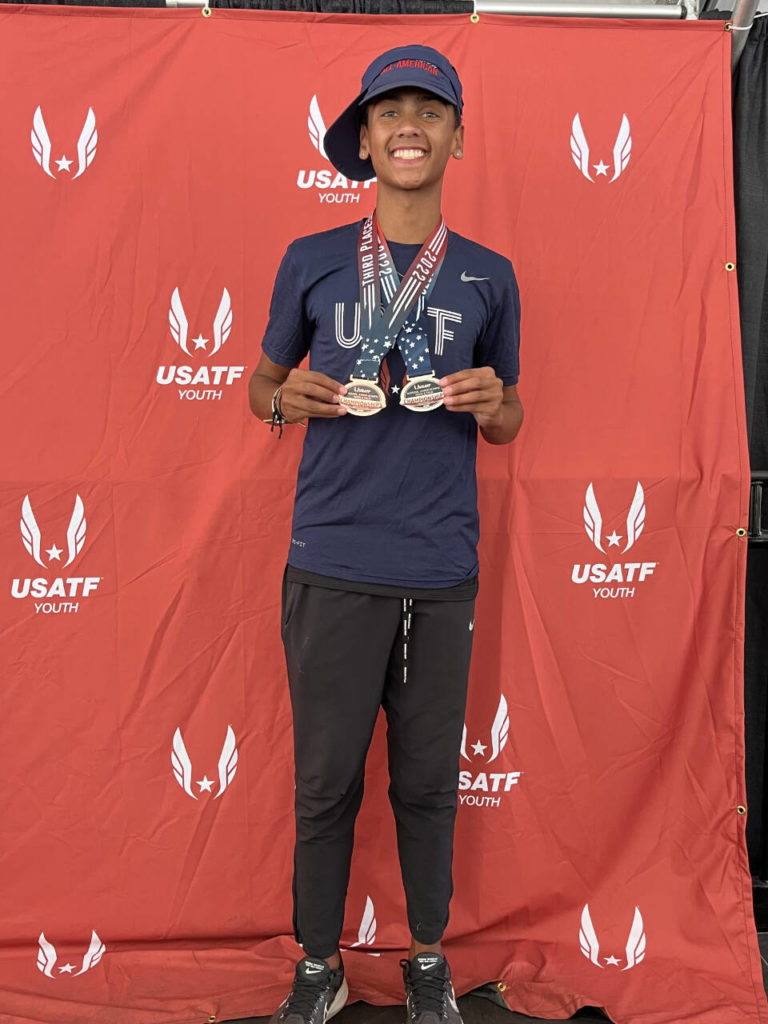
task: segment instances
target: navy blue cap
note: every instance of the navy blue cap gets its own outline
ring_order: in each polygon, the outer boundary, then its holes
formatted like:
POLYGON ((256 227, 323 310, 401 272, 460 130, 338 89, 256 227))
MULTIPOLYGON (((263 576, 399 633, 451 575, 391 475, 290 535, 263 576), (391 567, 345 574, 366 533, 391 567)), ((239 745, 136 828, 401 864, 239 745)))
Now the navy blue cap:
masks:
POLYGON ((359 158, 360 138, 360 107, 377 96, 395 89, 407 87, 421 88, 456 107, 461 114, 463 108, 462 87, 456 70, 443 54, 433 48, 415 44, 388 50, 373 61, 363 75, 360 93, 328 129, 324 137, 324 147, 330 161, 345 177, 359 182, 375 177, 375 173, 370 158, 363 160, 359 158))

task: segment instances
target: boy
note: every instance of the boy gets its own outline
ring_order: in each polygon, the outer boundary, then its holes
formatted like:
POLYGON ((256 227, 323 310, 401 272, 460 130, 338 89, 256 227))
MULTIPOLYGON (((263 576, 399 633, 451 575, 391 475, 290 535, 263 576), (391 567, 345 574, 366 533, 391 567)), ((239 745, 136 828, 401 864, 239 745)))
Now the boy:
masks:
POLYGON ((376 211, 367 220, 297 240, 289 246, 276 278, 261 360, 250 383, 253 413, 275 426, 309 420, 297 487, 290 554, 283 584, 282 628, 294 720, 297 831, 294 867, 294 931, 306 954, 298 964, 292 991, 270 1020, 274 1024, 319 1024, 339 1012, 348 996, 339 950, 355 820, 362 797, 365 758, 380 705, 387 715, 390 788, 412 943, 403 966, 409 1024, 462 1023, 440 942, 448 919, 460 741, 464 718, 476 595, 478 525, 475 465, 477 428, 490 444, 508 444, 522 425, 522 408, 517 396, 519 301, 512 265, 499 255, 447 230, 441 216, 442 181, 448 160, 463 157, 462 90, 457 73, 442 53, 416 44, 387 51, 363 75, 361 92, 325 134, 325 150, 335 167, 353 181, 377 177, 376 211), (310 370, 296 368, 309 351, 310 370))

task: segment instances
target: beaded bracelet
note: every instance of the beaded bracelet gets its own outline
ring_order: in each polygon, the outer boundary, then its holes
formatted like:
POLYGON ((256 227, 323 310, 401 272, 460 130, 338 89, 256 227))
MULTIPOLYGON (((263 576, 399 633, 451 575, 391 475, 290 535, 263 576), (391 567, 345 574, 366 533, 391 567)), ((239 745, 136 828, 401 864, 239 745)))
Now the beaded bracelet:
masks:
POLYGON ((279 428, 278 439, 282 438, 283 428, 284 424, 287 422, 282 410, 281 400, 282 396, 282 386, 279 386, 273 394, 271 404, 272 412, 271 425, 270 430, 273 432, 276 426, 279 428))

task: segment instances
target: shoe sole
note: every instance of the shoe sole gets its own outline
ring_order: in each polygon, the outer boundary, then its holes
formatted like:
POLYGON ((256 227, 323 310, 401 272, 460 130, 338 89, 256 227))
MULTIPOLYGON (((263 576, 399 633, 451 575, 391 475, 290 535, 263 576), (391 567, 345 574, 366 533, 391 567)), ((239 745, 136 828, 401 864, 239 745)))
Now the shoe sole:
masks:
POLYGON ((343 979, 342 983, 333 1002, 328 1009, 327 1015, 325 1019, 326 1021, 338 1014, 345 1005, 347 1001, 349 991, 346 979, 343 979))

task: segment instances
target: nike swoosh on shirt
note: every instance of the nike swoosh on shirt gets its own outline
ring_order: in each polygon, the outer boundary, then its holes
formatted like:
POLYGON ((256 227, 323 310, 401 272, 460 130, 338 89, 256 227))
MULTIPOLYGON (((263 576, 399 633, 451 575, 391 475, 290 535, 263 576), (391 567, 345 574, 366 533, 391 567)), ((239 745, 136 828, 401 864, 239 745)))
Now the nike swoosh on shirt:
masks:
POLYGON ((480 281, 485 281, 490 279, 487 277, 478 277, 467 275, 466 271, 461 273, 461 281, 466 283, 480 281))

